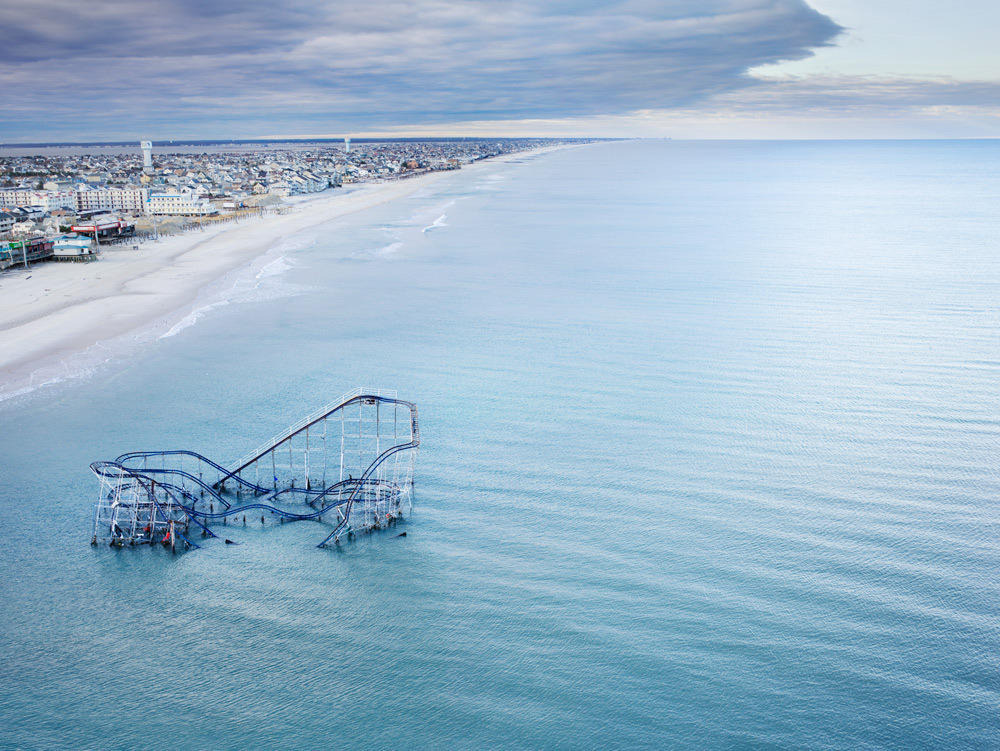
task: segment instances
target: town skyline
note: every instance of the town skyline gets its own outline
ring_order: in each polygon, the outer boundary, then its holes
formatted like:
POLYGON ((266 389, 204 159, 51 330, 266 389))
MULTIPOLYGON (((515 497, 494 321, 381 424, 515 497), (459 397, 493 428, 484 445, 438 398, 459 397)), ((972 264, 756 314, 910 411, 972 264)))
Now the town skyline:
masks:
POLYGON ((474 162, 548 146, 587 143, 582 138, 571 141, 516 139, 466 139, 388 142, 358 138, 352 151, 349 138, 340 142, 264 143, 201 142, 195 145, 174 144, 158 151, 148 139, 130 145, 0 149, 0 271, 17 265, 19 250, 22 262, 48 260, 51 253, 76 259, 83 255, 93 260, 100 249, 77 243, 81 234, 94 240, 135 238, 138 225, 140 238, 158 238, 161 228, 168 233, 191 229, 190 219, 228 222, 284 204, 286 198, 324 192, 350 183, 383 183, 461 168, 474 162), (40 247, 32 259, 24 251, 30 241, 40 247), (157 228, 155 217, 177 221, 157 228))

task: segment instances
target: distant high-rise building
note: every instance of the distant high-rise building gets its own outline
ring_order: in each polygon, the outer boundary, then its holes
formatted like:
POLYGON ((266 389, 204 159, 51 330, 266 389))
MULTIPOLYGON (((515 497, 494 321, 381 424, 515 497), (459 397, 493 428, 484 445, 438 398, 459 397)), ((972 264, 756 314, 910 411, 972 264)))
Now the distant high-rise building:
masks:
POLYGON ((350 137, 345 137, 344 141, 345 143, 345 153, 349 153, 350 151, 350 137))
POLYGON ((152 155, 152 141, 142 141, 140 144, 143 154, 143 172, 146 174, 153 174, 152 155))

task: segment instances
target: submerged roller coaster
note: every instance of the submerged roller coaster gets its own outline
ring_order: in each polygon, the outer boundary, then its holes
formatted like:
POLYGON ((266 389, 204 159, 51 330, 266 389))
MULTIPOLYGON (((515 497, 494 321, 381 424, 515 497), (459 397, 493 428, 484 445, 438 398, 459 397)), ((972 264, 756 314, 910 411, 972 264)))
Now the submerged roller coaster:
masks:
POLYGON ((218 537, 211 525, 246 522, 249 512, 261 512, 261 524, 269 511, 279 522, 305 520, 327 521, 334 527, 317 547, 339 542, 342 537, 381 528, 398 521, 411 506, 415 460, 420 438, 416 404, 395 398, 397 393, 359 388, 332 404, 304 418, 228 467, 188 450, 130 452, 112 461, 97 461, 90 466, 101 485, 94 511, 92 544, 105 543, 115 546, 161 543, 175 549, 179 545, 197 548, 191 537, 218 537))

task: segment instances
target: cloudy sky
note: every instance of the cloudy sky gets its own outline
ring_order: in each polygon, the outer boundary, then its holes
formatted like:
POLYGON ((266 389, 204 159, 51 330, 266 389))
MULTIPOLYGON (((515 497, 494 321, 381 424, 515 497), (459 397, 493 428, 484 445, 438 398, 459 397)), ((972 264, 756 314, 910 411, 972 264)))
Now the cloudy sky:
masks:
POLYGON ((918 0, 411 0, 86 0, 5 0, 0 6, 0 89, 3 93, 0 142, 392 134, 432 134, 666 136, 681 138, 852 137, 1000 137, 1000 54, 994 36, 1000 25, 1000 3, 962 0, 948 4, 918 0))

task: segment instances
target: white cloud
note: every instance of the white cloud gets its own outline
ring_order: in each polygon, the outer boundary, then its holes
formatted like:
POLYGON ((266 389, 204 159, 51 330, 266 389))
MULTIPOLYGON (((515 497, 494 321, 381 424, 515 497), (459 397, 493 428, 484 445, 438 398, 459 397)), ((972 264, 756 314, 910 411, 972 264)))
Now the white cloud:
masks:
POLYGON ((96 136, 120 129, 126 116, 136 132, 185 135, 222 135, 241 122, 241 132, 337 124, 340 130, 463 120, 585 117, 684 106, 716 94, 737 91, 753 82, 742 74, 748 67, 805 56, 837 35, 839 27, 800 0, 619 0, 595 2, 469 0, 465 2, 373 0, 363 3, 293 0, 277 3, 254 0, 137 0, 128 4, 106 0, 10 0, 0 8, 4 61, 0 66, 0 84, 19 95, 0 132, 6 140, 55 131, 50 113, 72 104, 74 126, 59 133, 96 136))

